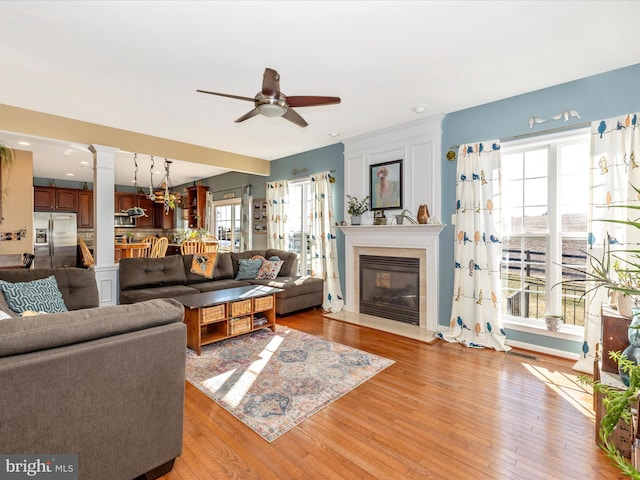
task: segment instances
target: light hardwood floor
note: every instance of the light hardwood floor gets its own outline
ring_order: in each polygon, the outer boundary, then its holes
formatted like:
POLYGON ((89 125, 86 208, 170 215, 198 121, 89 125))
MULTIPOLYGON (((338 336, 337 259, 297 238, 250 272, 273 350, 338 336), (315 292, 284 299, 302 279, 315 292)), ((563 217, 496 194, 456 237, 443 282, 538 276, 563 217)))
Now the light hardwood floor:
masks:
POLYGON ((432 345, 323 317, 319 309, 278 319, 278 323, 392 359, 396 363, 269 444, 187 382, 183 453, 176 461, 173 471, 161 478, 168 480, 215 479, 263 480, 318 479, 511 479, 517 480, 608 479, 623 478, 594 443, 594 418, 591 391, 577 383, 569 361, 528 352, 518 352, 535 358, 486 350, 474 350, 440 341, 432 345))

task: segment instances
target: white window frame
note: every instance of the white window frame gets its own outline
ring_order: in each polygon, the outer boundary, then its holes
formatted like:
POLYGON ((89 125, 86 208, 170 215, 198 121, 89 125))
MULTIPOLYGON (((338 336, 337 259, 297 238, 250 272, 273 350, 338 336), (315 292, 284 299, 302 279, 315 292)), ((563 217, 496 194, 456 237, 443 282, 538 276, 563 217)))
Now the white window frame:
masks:
MULTIPOLYGON (((311 266, 311 260, 309 256, 308 246, 308 242, 306 238, 306 233, 309 227, 309 212, 304 209, 306 207, 311 199, 307 196, 313 193, 308 191, 311 184, 311 177, 305 177, 303 178, 289 181, 289 191, 290 205, 293 197, 292 192, 296 187, 302 187, 302 198, 300 199, 302 207, 301 217, 301 227, 300 250, 298 253, 298 275, 305 275, 310 274, 311 266)), ((288 221, 290 222, 290 216, 288 221)))
MULTIPOLYGON (((546 301, 550 301, 553 307, 559 308, 562 300, 560 294, 550 290, 561 280, 562 266, 551 259, 561 258, 562 240, 571 238, 580 239, 586 238, 586 232, 568 232, 561 236, 561 224, 560 213, 557 207, 559 200, 558 180, 560 175, 558 153, 560 147, 583 142, 590 144, 590 128, 581 128, 572 131, 560 132, 534 138, 506 141, 501 144, 501 156, 544 148, 548 148, 548 164, 547 204, 550 210, 547 232, 530 232, 514 233, 503 232, 503 238, 545 238, 549 254, 545 260, 547 276, 545 283, 545 295, 546 301)), ((582 339, 584 334, 584 326, 565 325, 561 332, 551 332, 547 330, 544 320, 518 317, 503 314, 503 324, 505 328, 575 341, 582 339)), ((508 200, 503 197, 503 203, 508 200)))
MULTIPOLYGON (((218 234, 218 230, 216 208, 229 206, 231 207, 240 206, 240 217, 242 214, 242 199, 240 198, 226 200, 214 201, 211 202, 213 223, 212 232, 217 238, 218 234)), ((222 239, 219 239, 220 243, 220 251, 228 251, 239 252, 239 247, 235 249, 236 239, 239 246, 240 242, 240 238, 235 239, 235 229, 231 227, 231 237, 229 247, 223 246, 222 243, 222 239)), ((235 225, 236 221, 240 221, 240 229, 241 227, 241 219, 235 219, 235 208, 231 208, 231 222, 232 226, 235 225)))

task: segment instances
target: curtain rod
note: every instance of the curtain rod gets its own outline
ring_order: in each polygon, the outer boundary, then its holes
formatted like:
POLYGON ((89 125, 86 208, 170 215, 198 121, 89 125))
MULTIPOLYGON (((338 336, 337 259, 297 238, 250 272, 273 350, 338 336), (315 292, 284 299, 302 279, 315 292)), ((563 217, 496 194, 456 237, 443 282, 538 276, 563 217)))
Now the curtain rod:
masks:
MULTIPOLYGON (((574 130, 591 126, 591 122, 584 122, 578 124, 568 125, 560 127, 552 128, 544 130, 506 137, 499 138, 500 142, 506 142, 529 138, 555 133, 574 130)), ((454 145, 449 148, 449 150, 454 150, 457 155, 457 150, 460 145, 454 145)))
POLYGON ((241 189, 245 186, 251 187, 251 184, 243 184, 243 185, 235 187, 233 187, 221 190, 213 191, 211 191, 212 194, 230 191, 241 189))
MULTIPOLYGON (((296 179, 302 179, 306 177, 309 177, 318 173, 320 173, 321 172, 317 172, 313 174, 295 176, 289 178, 285 180, 288 181, 296 179)), ((267 185, 268 183, 281 181, 283 180, 273 180, 269 182, 265 182, 264 185, 267 185)), ((335 173, 336 171, 337 170, 333 169, 328 172, 330 173, 335 173)))
POLYGON ((565 131, 569 131, 587 127, 591 126, 591 122, 585 122, 577 124, 569 125, 533 132, 508 137, 500 138, 500 142, 505 142, 517 140, 539 136, 548 134, 557 133, 565 131))

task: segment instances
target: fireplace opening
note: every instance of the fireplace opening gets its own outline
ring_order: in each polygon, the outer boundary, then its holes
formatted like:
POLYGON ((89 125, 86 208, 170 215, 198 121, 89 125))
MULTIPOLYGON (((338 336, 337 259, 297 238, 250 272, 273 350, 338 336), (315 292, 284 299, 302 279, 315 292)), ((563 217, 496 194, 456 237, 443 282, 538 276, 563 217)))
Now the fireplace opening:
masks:
POLYGON ((360 293, 359 312, 415 325, 419 325, 420 283, 420 258, 391 257, 385 256, 359 255, 360 293))

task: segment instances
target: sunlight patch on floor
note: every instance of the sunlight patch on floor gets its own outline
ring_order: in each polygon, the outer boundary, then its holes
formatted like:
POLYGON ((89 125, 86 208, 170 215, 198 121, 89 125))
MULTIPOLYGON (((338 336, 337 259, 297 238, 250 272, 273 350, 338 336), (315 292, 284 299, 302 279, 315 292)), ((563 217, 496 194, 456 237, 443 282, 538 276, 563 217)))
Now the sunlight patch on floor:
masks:
POLYGON ((586 417, 595 420, 595 414, 593 410, 593 396, 592 387, 586 385, 582 385, 578 380, 578 376, 557 371, 553 371, 542 367, 525 363, 521 364, 534 376, 567 401, 572 406, 586 417))
POLYGON ((206 380, 202 382, 202 385, 211 391, 216 392, 223 388, 229 389, 222 399, 234 407, 240 403, 252 385, 258 377, 274 353, 276 352, 283 340, 282 336, 276 335, 269 343, 260 354, 260 359, 251 363, 244 373, 242 373, 232 386, 228 386, 226 382, 231 382, 238 369, 233 369, 206 380))

